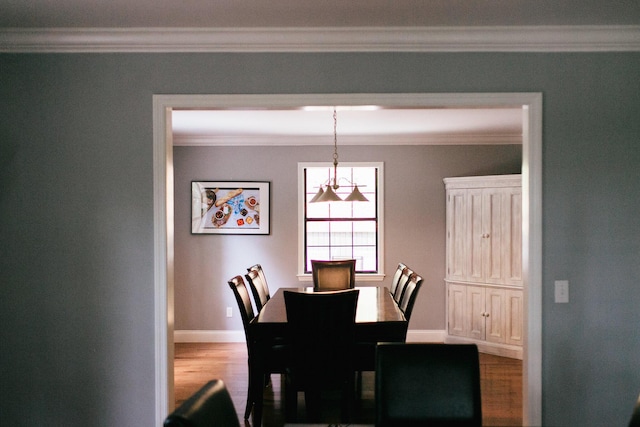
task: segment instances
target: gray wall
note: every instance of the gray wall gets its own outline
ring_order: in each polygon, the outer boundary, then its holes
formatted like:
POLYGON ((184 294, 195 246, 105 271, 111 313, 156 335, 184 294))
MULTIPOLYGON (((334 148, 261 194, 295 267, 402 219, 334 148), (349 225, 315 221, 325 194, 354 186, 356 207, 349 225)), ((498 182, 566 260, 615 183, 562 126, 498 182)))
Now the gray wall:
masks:
POLYGON ((154 424, 154 386, 152 94, 182 93, 542 92, 544 96, 543 163, 543 306, 542 315, 543 425, 625 425, 640 389, 639 291, 640 263, 640 78, 640 53, 512 53, 434 54, 406 53, 318 54, 1 54, 0 59, 0 275, 1 290, 0 417, 6 425, 149 426, 154 424), (553 279, 571 280, 571 303, 553 304, 553 279))
MULTIPOLYGON (((297 162, 332 161, 332 147, 174 147, 175 204, 175 330, 242 330, 242 324, 236 310, 237 305, 227 284, 229 278, 246 272, 246 267, 259 262, 263 266, 270 288, 300 286, 297 277, 298 211, 297 162), (192 180, 255 180, 272 181, 272 231, 270 236, 191 235, 191 184, 192 180), (226 318, 225 307, 233 307, 235 318, 226 318)), ((411 320, 410 329, 445 330, 445 288, 443 279, 445 266, 445 196, 443 178, 449 176, 520 173, 522 146, 502 145, 497 146, 400 146, 396 147, 374 146, 340 146, 339 151, 342 161, 383 161, 385 183, 385 233, 386 279, 382 283, 388 287, 398 262, 403 261, 425 278, 425 283, 418 296, 411 320)), ((359 285, 372 285, 365 281, 359 285)))

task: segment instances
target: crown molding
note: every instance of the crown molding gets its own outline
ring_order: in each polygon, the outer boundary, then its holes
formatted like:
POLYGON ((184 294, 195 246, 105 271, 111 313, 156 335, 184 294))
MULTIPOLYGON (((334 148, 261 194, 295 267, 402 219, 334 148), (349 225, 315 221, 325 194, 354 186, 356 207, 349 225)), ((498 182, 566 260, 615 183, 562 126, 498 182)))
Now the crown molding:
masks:
MULTIPOLYGON (((365 145, 369 146, 378 145, 507 145, 522 145, 522 135, 509 135, 499 134, 495 135, 481 134, 431 134, 409 135, 403 135, 344 135, 340 137, 339 145, 343 146, 354 145, 365 145)), ((331 136, 285 135, 235 135, 231 136, 219 135, 173 135, 173 146, 300 146, 323 145, 334 145, 331 136)))
POLYGON ((640 51, 640 26, 508 26, 486 27, 360 27, 306 28, 53 28, 0 28, 0 52, 11 53, 148 52, 383 52, 387 51, 402 52, 589 52, 640 51))

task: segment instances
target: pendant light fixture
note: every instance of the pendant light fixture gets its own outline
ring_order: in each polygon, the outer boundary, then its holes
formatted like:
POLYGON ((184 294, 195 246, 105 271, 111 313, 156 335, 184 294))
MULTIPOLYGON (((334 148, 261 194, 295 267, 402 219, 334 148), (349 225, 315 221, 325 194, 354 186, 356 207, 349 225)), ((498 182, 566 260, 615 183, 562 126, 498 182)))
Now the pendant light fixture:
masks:
MULTIPOLYGON (((315 196, 311 199, 309 203, 328 202, 334 202, 343 201, 336 193, 336 192, 340 187, 337 176, 338 159, 337 138, 337 111, 335 106, 333 109, 334 133, 334 148, 333 161, 334 169, 333 184, 331 183, 332 179, 331 178, 326 182, 324 190, 321 184, 315 196)), ((344 201, 350 202, 362 201, 367 202, 368 200, 359 190, 357 184, 353 184, 349 183, 348 187, 353 187, 352 191, 344 201)))

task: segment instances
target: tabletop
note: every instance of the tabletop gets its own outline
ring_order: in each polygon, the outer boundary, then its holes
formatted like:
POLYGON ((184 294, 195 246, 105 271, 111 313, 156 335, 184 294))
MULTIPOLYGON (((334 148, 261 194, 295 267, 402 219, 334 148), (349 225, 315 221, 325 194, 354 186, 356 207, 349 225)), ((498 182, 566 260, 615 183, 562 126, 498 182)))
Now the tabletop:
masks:
MULTIPOLYGON (((360 291, 356 311, 356 324, 355 329, 357 337, 361 340, 374 342, 383 341, 405 341, 408 323, 389 291, 386 287, 365 286, 367 287, 355 287, 360 291)), ((313 287, 296 287, 294 288, 279 288, 270 299, 253 321, 251 327, 258 333, 262 332, 271 335, 285 334, 286 326, 286 308, 284 298, 284 291, 313 292, 313 287)))
MULTIPOLYGON (((386 287, 377 287, 370 286, 366 287, 356 287, 359 291, 356 313, 356 323, 389 322, 404 322, 406 319, 386 287)), ((286 322, 286 309, 284 299, 284 291, 292 291, 309 293, 313 293, 313 287, 295 287, 291 288, 279 288, 260 312, 255 321, 257 323, 281 323, 286 322)))

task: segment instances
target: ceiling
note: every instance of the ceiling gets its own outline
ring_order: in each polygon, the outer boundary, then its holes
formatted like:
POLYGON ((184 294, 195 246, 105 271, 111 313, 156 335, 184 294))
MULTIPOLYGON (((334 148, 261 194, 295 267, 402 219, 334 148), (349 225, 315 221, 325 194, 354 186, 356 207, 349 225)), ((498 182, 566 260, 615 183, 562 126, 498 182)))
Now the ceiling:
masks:
POLYGON ((381 0, 107 0, 0 0, 0 28, 73 28, 182 27, 215 28, 250 27, 398 27, 576 25, 640 25, 640 2, 636 0, 381 0))
MULTIPOLYGON (((487 144, 520 144, 522 140, 522 110, 518 108, 427 109, 360 107, 338 106, 335 121, 338 145, 400 145, 487 144)), ((332 107, 325 108, 277 110, 256 110, 252 109, 196 111, 192 110, 174 111, 172 118, 174 145, 322 145, 334 143, 334 120, 332 107)))

